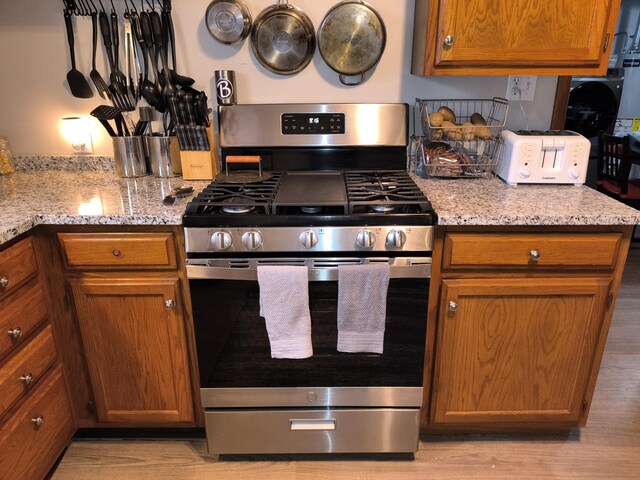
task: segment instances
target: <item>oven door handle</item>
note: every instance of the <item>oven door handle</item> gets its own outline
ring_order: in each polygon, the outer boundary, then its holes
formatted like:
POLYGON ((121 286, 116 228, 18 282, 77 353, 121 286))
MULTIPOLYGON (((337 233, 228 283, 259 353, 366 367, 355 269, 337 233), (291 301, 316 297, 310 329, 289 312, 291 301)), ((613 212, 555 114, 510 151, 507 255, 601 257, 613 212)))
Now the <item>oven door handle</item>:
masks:
POLYGON ((352 265, 373 263, 390 262, 390 279, 405 278, 430 278, 432 262, 430 257, 419 258, 366 259, 309 259, 277 260, 248 260, 244 259, 216 260, 187 260, 187 278, 197 280, 220 280, 257 281, 257 267, 261 265, 284 265, 307 266, 309 281, 338 281, 338 265, 352 265))

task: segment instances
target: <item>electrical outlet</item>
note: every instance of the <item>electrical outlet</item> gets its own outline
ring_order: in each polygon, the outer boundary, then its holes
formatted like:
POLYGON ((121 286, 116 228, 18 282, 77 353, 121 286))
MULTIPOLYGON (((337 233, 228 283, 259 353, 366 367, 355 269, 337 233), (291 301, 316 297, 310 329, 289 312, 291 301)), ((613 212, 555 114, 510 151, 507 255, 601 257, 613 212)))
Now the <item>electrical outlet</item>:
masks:
POLYGON ((512 101, 534 101, 535 89, 537 78, 536 76, 529 76, 511 75, 508 80, 506 96, 506 99, 512 101))

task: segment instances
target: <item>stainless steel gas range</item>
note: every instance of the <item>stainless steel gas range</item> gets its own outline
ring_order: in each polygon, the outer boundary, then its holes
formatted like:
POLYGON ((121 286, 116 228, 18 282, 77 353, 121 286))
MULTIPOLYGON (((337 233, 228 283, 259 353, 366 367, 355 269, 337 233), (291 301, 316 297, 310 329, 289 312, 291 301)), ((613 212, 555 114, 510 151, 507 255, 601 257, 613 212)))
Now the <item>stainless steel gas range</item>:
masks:
POLYGON ((285 104, 222 106, 219 112, 223 163, 229 170, 224 180, 215 180, 189 203, 184 218, 188 276, 192 300, 202 399, 210 454, 366 452, 415 452, 418 446, 419 412, 422 401, 423 365, 434 217, 430 203, 405 171, 408 136, 408 106, 403 104, 285 104), (304 267, 313 354, 303 358, 274 358, 261 307, 258 273, 262 267, 304 267), (345 266, 364 268, 382 264, 389 277, 384 303, 382 353, 338 351, 337 315, 341 294, 340 276, 345 266), (251 183, 236 183, 233 170, 236 160, 259 157, 262 177, 254 172, 237 174, 251 183))

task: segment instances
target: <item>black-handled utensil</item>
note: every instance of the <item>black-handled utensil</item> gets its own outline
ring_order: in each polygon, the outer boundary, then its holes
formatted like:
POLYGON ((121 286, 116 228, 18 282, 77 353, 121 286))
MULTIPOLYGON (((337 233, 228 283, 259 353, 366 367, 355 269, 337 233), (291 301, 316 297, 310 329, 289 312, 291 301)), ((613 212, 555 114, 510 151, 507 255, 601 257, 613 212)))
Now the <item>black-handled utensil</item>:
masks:
POLYGON ((109 121, 117 118, 122 113, 119 109, 113 106, 107 105, 100 105, 94 109, 90 113, 90 115, 99 120, 103 126, 110 136, 116 136, 115 132, 109 123, 109 121))
POLYGON ((160 77, 157 64, 151 21, 147 12, 140 12, 140 24, 142 35, 148 56, 150 60, 152 69, 154 75, 155 83, 147 79, 143 84, 142 91, 143 96, 149 104, 153 106, 160 112, 166 111, 167 106, 166 101, 162 96, 160 81, 160 77))
POLYGON ((71 13, 65 10, 64 17, 70 53, 71 65, 71 69, 67 74, 67 81, 72 95, 79 98, 89 98, 93 97, 93 92, 86 79, 82 73, 76 68, 74 41, 73 27, 71 19, 71 13))
POLYGON ((153 11, 149 13, 151 23, 154 43, 160 55, 163 67, 162 70, 164 82, 162 93, 165 98, 168 98, 168 95, 175 92, 175 88, 170 78, 167 52, 165 45, 163 30, 160 16, 157 12, 153 11))
POLYGON ((92 28, 92 69, 89 75, 95 86, 97 91, 102 98, 107 98, 111 101, 111 96, 106 83, 96 68, 96 59, 98 38, 98 17, 97 12, 91 12, 92 28))
POLYGON ((193 193, 194 188, 190 186, 183 186, 175 188, 172 192, 163 199, 163 206, 170 206, 174 204, 177 198, 181 198, 189 196, 193 193))
POLYGON ((176 72, 177 68, 176 57, 176 48, 175 33, 171 13, 171 9, 170 7, 163 10, 162 24, 167 33, 168 39, 165 43, 165 48, 169 49, 169 45, 170 43, 172 62, 172 68, 170 71, 170 76, 174 85, 178 85, 184 87, 193 85, 196 81, 192 78, 187 76, 181 75, 176 72))

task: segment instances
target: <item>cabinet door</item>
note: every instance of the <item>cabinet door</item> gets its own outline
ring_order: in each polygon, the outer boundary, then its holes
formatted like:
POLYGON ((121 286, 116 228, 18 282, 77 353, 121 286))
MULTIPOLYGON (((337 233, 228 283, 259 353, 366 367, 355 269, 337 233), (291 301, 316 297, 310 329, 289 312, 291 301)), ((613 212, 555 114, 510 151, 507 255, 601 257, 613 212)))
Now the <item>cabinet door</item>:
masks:
POLYGON ((610 12, 618 11, 612 5, 616 0, 439 0, 438 25, 435 43, 435 65, 440 67, 479 66, 506 66, 511 67, 530 66, 598 66, 608 45, 606 37, 610 12))
POLYGON ((472 279, 444 280, 441 291, 435 372, 431 412, 432 423, 473 424, 534 422, 578 422, 581 413, 587 382, 599 331, 606 307, 609 280, 595 278, 573 279, 472 279))
POLYGON ((125 278, 97 274, 92 277, 71 280, 76 309, 99 421, 150 425, 193 421, 193 408, 182 311, 177 277, 125 278))

